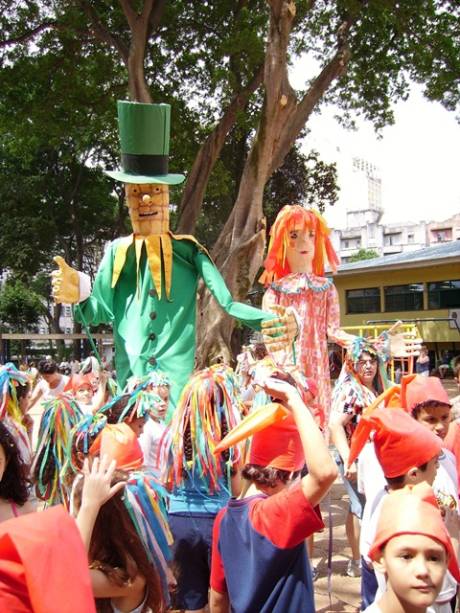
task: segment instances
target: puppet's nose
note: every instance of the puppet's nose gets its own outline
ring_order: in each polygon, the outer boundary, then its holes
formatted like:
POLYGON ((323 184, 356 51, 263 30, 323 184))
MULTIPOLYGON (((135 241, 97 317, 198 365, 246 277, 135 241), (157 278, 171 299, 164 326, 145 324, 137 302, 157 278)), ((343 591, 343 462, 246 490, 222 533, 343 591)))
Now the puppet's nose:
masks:
POLYGON ((142 199, 143 203, 149 205, 151 201, 151 199, 150 195, 146 194, 142 196, 142 199))

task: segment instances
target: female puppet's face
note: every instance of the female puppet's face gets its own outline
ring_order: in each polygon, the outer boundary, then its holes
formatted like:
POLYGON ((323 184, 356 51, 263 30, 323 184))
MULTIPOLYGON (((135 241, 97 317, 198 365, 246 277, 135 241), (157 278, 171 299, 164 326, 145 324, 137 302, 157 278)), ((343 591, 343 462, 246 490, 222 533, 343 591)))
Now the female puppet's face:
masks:
POLYGON ((286 251, 286 258, 291 272, 312 272, 313 261, 315 253, 315 231, 310 228, 306 228, 302 225, 296 225, 288 231, 288 243, 286 251))
POLYGON ((133 228, 133 232, 140 236, 145 236, 163 234, 169 231, 169 189, 168 185, 162 184, 129 184, 125 184, 126 199, 133 228))

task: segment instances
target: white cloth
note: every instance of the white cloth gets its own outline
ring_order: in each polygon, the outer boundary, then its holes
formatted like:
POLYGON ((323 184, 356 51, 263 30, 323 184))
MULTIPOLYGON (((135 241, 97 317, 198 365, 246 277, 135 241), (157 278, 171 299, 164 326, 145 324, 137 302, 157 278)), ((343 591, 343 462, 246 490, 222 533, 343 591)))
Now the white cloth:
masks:
POLYGON ((161 472, 161 468, 159 465, 159 447, 161 439, 167 426, 150 418, 147 420, 142 433, 139 438, 139 442, 143 451, 144 459, 144 466, 159 476, 161 472))
POLYGON ((375 494, 373 500, 366 501, 361 522, 360 539, 360 553, 367 563, 371 563, 369 556, 369 551, 374 541, 381 509, 384 499, 388 494, 387 489, 383 488, 375 494))
POLYGON ((56 387, 50 388, 49 384, 43 379, 38 382, 36 387, 42 391, 42 396, 44 400, 57 397, 59 394, 63 393, 65 387, 69 379, 66 375, 61 375, 60 381, 56 387))
POLYGON ((366 502, 371 504, 377 494, 385 488, 386 482, 381 466, 377 458, 373 442, 367 442, 359 456, 359 460, 357 464, 357 488, 359 492, 365 496, 366 502))
POLYGON ((375 601, 374 603, 373 603, 362 612, 365 613, 382 613, 381 609, 380 608, 375 601))
POLYGON ((79 279, 79 302, 86 300, 90 296, 91 292, 91 279, 89 275, 85 273, 78 271, 79 279))

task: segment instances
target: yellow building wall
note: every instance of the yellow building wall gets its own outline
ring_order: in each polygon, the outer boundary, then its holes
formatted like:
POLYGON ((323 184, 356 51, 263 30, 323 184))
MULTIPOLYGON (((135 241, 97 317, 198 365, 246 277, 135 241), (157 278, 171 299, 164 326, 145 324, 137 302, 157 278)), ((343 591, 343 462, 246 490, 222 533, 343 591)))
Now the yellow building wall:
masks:
MULTIPOLYGON (((450 264, 435 264, 424 267, 395 270, 380 269, 378 272, 374 271, 356 273, 343 275, 339 273, 334 276, 334 282, 337 288, 339 296, 342 326, 359 326, 370 320, 382 320, 448 317, 449 313, 448 309, 433 310, 428 308, 427 284, 424 290, 424 310, 414 311, 384 312, 384 286, 401 285, 413 283, 427 283, 433 281, 453 280, 460 278, 460 264, 450 264), (346 305, 346 290, 370 288, 379 286, 381 297, 381 313, 347 314, 346 305)), ((458 331, 449 327, 449 322, 422 322, 417 324, 419 330, 426 343, 455 343, 460 344, 460 335, 458 331)))

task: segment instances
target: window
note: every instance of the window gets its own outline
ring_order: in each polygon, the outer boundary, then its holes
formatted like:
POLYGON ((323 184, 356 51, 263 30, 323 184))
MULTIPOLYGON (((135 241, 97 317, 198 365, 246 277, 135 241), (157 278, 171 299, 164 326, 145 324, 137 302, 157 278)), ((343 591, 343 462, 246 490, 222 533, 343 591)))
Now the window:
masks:
POLYGON ((408 243, 414 243, 414 234, 408 234, 408 243))
POLYGON ((366 288, 364 289, 346 290, 346 300, 347 312, 348 314, 367 313, 371 313, 380 312, 380 288, 366 288))
POLYGON ((390 286, 384 288, 385 310, 387 312, 402 311, 412 311, 423 310, 423 283, 412 283, 414 284, 390 286))
POLYGON ((456 308, 460 307, 460 280, 451 280, 449 281, 433 282, 428 284, 428 307, 431 309, 452 308, 456 308))
POLYGON ((70 306, 65 306, 64 311, 64 316, 67 317, 71 317, 72 315, 72 310, 70 306))
POLYGON ((347 249, 349 248, 349 241, 347 240, 343 240, 342 243, 342 248, 347 249))
POLYGON ((442 229, 438 229, 432 230, 432 235, 436 242, 443 242, 452 240, 452 228, 446 228, 442 229))
POLYGON ((400 245, 401 243, 401 233, 395 233, 391 234, 385 234, 384 237, 384 246, 389 246, 400 245))

